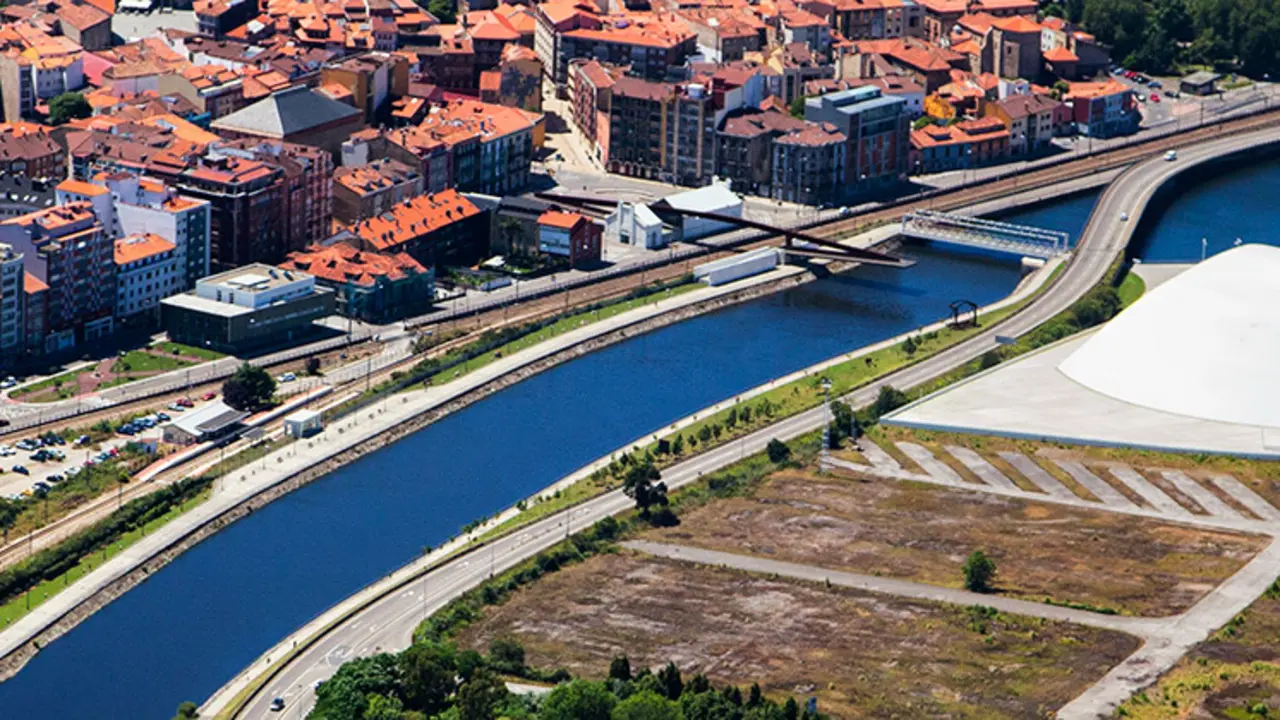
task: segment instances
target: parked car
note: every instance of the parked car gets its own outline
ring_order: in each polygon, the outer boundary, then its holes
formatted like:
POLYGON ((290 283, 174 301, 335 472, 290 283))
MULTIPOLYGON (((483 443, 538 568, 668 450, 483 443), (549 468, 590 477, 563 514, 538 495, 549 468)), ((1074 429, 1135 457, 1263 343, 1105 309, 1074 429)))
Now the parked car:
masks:
POLYGON ((46 478, 46 482, 53 484, 56 484, 63 481, 65 479, 63 475, 56 473, 50 475, 46 478))
POLYGON ((29 475, 30 473, 28 469, 21 465, 15 465, 10 469, 14 472, 24 475, 29 475))
POLYGON ((2 418, 0 418, 0 427, 6 427, 10 425, 11 423, 8 419, 2 418))
POLYGON ((180 413, 185 411, 186 407, 177 402, 170 402, 167 407, 171 411, 180 413))
POLYGON ((205 401, 209 401, 217 398, 217 393, 213 391, 210 391, 201 396, 201 399, 205 401))
POLYGON ((1163 88, 1162 83, 1156 80, 1151 80, 1148 84, 1148 86, 1155 89, 1159 89, 1163 88))
POLYGON ((17 442, 16 446, 18 450, 27 451, 34 450, 40 446, 34 441, 30 439, 24 439, 17 442))
POLYGON ((0 383, 0 389, 6 389, 11 388, 17 385, 17 381, 15 377, 11 376, 6 376, 0 383))
POLYGON ((92 440, 90 436, 81 434, 76 440, 75 444, 81 446, 91 444, 92 440))
POLYGON ((191 408, 194 406, 194 402, 189 398, 184 397, 177 400, 176 404, 184 408, 191 408))
POLYGON ((172 418, 164 412, 158 412, 154 415, 158 422, 167 422, 172 418))
POLYGON ((0 445, 0 457, 4 457, 16 454, 16 452, 13 448, 8 445, 0 445))
POLYGON ((284 383, 296 381, 296 374, 292 372, 288 372, 278 376, 277 380, 284 383))
POLYGON ((1156 104, 1160 103, 1160 96, 1156 93, 1152 93, 1149 98, 1150 102, 1156 104))
POLYGON ((78 476, 82 471, 82 467, 78 466, 74 466, 66 470, 66 477, 70 478, 78 476))

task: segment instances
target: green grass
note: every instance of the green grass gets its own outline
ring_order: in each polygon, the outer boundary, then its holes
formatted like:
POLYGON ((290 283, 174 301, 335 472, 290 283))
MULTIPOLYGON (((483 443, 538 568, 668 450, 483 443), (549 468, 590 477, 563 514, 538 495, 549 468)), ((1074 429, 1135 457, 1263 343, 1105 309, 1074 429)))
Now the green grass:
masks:
POLYGON ((488 365, 500 357, 512 354, 580 327, 607 319, 628 311, 704 287, 701 283, 690 282, 680 285, 661 292, 612 304, 589 313, 583 313, 564 318, 538 331, 515 340, 469 360, 462 365, 445 370, 430 377, 429 382, 434 386, 448 382, 488 365))
POLYGON ((96 368, 95 364, 81 369, 60 374, 12 392, 10 397, 17 399, 32 395, 36 395, 60 385, 56 397, 48 397, 42 398, 36 402, 52 402, 73 397, 78 386, 76 381, 81 375, 92 372, 96 368))
POLYGON ((0 628, 8 626, 102 564, 188 510, 208 499, 211 489, 206 489, 192 500, 173 508, 167 513, 149 522, 143 527, 126 533, 104 550, 82 558, 78 564, 59 576, 43 582, 29 592, 14 598, 0 607, 0 628), (27 605, 29 597, 30 610, 27 605))
POLYGON ((1250 79, 1241 77, 1234 82, 1224 82, 1220 84, 1220 90, 1231 90, 1249 86, 1254 84, 1254 81, 1250 79))
POLYGON ((217 360, 227 355, 208 349, 197 347, 175 342, 161 342, 152 346, 152 350, 156 352, 161 352, 169 354, 177 354, 194 357, 198 357, 207 360, 217 360))
POLYGON ((1145 292, 1146 288, 1145 283, 1141 277, 1132 271, 1128 271, 1117 290, 1117 292, 1121 300, 1123 307, 1127 307, 1141 297, 1145 292))

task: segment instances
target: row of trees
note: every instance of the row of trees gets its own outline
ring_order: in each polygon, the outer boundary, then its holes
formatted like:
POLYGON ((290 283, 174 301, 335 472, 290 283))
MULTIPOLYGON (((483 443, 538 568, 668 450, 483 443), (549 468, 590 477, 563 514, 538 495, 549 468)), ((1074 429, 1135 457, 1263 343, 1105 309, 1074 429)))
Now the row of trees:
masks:
POLYGON ((1257 79, 1280 70, 1280 0, 1066 0, 1048 6, 1046 13, 1081 23, 1101 41, 1112 46, 1112 55, 1126 66, 1157 74, 1171 70, 1176 62, 1236 68, 1257 79))
POLYGON ((398 655, 382 654, 349 662, 317 689, 317 704, 307 718, 311 720, 417 720, 431 717, 446 720, 534 720, 818 720, 819 714, 803 711, 793 697, 781 705, 765 698, 757 683, 745 693, 735 685, 715 689, 704 675, 686 679, 672 662, 655 673, 646 668, 634 674, 626 656, 614 657, 606 680, 594 681, 579 679, 563 682, 541 699, 509 693, 502 675, 526 675, 524 649, 514 638, 502 637, 492 640, 487 657, 473 650, 460 650, 449 642, 420 641, 398 655))

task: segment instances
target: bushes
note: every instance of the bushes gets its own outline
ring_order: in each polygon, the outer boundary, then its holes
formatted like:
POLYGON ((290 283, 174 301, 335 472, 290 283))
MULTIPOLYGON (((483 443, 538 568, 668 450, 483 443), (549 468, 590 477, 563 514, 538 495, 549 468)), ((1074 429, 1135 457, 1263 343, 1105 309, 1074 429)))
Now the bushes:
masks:
POLYGON ((54 547, 43 550, 24 562, 0 572, 0 601, 7 601, 44 581, 54 579, 76 565, 81 559, 149 521, 163 515, 176 506, 197 495, 211 483, 211 478, 200 477, 186 479, 145 496, 131 501, 100 522, 54 547))

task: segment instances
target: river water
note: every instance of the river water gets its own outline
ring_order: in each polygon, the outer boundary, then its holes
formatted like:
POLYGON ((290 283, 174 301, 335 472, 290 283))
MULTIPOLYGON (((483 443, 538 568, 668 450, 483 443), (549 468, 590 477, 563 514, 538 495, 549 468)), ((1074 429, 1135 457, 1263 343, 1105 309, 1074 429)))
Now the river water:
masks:
MULTIPOLYGON (((277 501, 210 538, 46 648, 18 676, 0 685, 0 719, 103 718, 127 720, 169 717, 182 700, 200 702, 272 644, 340 600, 458 532, 468 521, 490 515, 633 439, 734 394, 822 360, 946 317, 949 303, 961 298, 985 305, 1010 293, 1019 278, 1016 263, 910 246, 916 265, 904 271, 868 267, 669 326, 560 365, 481 401, 277 501)), ((1097 196, 1086 195, 1003 218, 1079 233, 1097 196)))

